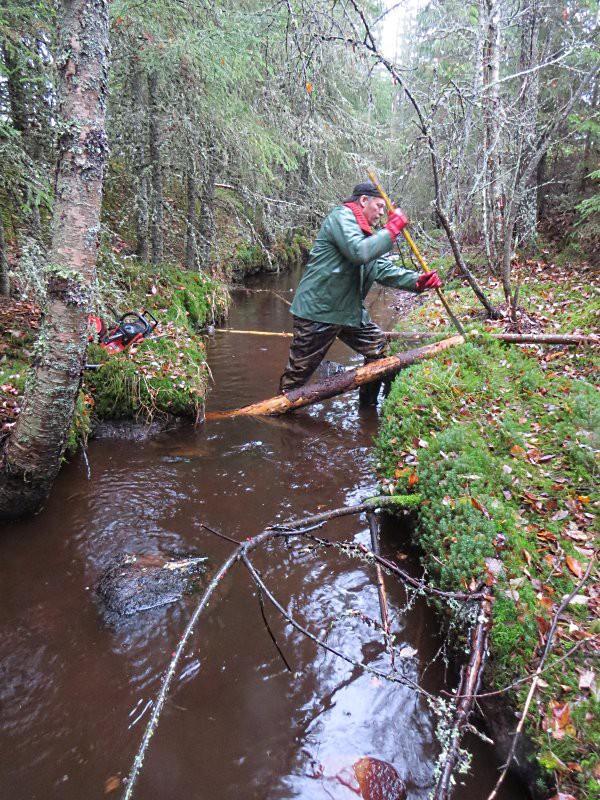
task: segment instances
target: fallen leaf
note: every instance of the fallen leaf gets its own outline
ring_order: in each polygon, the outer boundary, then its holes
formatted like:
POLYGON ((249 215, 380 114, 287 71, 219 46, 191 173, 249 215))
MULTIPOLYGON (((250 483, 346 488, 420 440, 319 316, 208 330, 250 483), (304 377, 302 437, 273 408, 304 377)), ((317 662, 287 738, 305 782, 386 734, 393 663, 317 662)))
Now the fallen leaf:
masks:
POLYGON ((568 702, 562 704, 557 701, 552 701, 551 705, 552 713, 552 717, 551 732, 553 737, 557 739, 562 739, 566 735, 575 735, 575 729, 571 721, 570 706, 568 702))
POLYGON ((399 656, 403 658, 410 658, 417 654, 418 650, 410 646, 405 646, 399 651, 399 656))
POLYGON ((595 674, 593 670, 589 669, 581 673, 578 685, 580 689, 591 689, 594 683, 595 678, 595 674))
POLYGON ((415 485, 419 480, 418 476, 416 472, 412 472, 409 477, 408 480, 408 486, 411 487, 415 485))
POLYGON ((481 512, 486 518, 490 519, 490 514, 480 502, 476 498, 470 497, 472 506, 481 512))
POLYGON ((582 566, 580 562, 576 559, 571 556, 566 556, 566 562, 567 566, 573 575, 574 575, 578 578, 582 578, 584 571, 582 566))
POLYGON ((106 780, 104 789, 104 793, 107 794, 119 789, 121 784, 121 780, 119 776, 113 775, 106 780))
POLYGON ((526 451, 520 446, 515 444, 510 448, 510 452, 513 456, 517 457, 518 456, 524 455, 526 451))

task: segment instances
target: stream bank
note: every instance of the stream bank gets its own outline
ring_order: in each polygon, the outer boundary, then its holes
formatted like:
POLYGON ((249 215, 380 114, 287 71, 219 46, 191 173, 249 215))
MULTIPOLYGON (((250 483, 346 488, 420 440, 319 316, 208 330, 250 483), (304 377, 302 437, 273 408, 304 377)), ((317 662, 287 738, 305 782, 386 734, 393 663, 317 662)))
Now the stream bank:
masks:
MULTIPOLYGON (((413 536, 421 551, 421 562, 440 587, 455 590, 487 578, 486 559, 496 559, 503 565, 496 583, 490 658, 486 674, 487 689, 498 690, 533 673, 558 605, 579 584, 594 553, 600 420, 600 402, 593 378, 598 366, 595 350, 506 346, 484 337, 495 326, 473 319, 483 336, 430 363, 415 364, 397 377, 382 411, 376 449, 378 474, 390 492, 418 492, 424 500, 413 536)), ((537 797, 547 798, 552 784, 582 800, 598 797, 600 790, 597 748, 600 738, 594 655, 597 647, 599 592, 593 576, 577 593, 561 618, 542 682, 528 716, 520 772, 537 797)), ((521 269, 523 304, 519 323, 527 330, 593 330, 599 303, 585 294, 585 270, 567 271, 539 263, 521 269)), ((494 738, 509 746, 508 733, 515 728, 531 684, 527 680, 485 705, 494 738)), ((435 302, 414 309, 403 322, 408 327, 425 326, 437 332, 449 330, 435 302)), ((466 290, 456 285, 448 293, 453 306, 466 315, 472 302, 466 290)))

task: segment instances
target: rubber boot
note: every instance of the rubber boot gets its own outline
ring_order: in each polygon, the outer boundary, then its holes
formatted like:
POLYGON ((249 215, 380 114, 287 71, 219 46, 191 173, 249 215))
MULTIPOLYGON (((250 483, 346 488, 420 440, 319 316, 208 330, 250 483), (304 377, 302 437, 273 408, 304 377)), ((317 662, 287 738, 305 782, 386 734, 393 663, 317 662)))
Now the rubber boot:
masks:
POLYGON ((359 387, 359 402, 360 406, 376 406, 377 404, 379 392, 383 381, 375 381, 359 387))

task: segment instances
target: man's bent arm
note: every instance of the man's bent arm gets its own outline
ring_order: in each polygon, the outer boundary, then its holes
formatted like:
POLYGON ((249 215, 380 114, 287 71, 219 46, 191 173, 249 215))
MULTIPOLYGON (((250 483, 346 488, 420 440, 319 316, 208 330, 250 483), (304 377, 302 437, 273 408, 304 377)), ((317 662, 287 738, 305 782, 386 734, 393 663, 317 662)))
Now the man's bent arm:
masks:
POLYGON ((358 226, 352 213, 349 209, 347 212, 336 216, 330 220, 330 229, 335 244, 347 260, 356 266, 360 266, 381 256, 391 250, 393 245, 390 234, 384 229, 371 236, 365 236, 358 226))
POLYGON ((374 272, 374 281, 382 285, 410 291, 417 292, 416 283, 420 273, 397 266, 391 259, 379 258, 373 266, 374 272))

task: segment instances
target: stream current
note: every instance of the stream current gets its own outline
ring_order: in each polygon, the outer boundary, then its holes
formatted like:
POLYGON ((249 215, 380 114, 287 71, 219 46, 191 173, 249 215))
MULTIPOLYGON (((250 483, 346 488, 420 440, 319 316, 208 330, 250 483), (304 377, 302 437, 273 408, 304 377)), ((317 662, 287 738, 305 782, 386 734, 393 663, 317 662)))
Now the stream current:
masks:
MULTIPOLYGON (((203 530, 202 522, 238 539, 253 535, 272 523, 359 501, 376 490, 370 454, 378 420, 377 409, 359 409, 356 392, 280 418, 234 418, 186 427, 146 442, 99 440, 89 443, 90 480, 80 455, 63 468, 44 510, 37 517, 5 527, 0 538, 0 796, 14 800, 87 800, 120 796, 164 671, 193 608, 194 598, 127 618, 115 628, 102 624, 93 588, 110 559, 121 552, 207 553, 211 573, 230 552, 231 545, 203 530)), ((271 626, 294 674, 288 673, 262 622, 256 595, 245 568, 238 564, 225 580, 195 630, 149 749, 134 795, 141 800, 341 800, 358 796, 351 765, 365 755, 391 762, 407 785, 409 800, 425 800, 431 788, 437 754, 434 716, 425 699, 407 687, 382 681, 320 649, 267 608, 271 626)), ((367 620, 380 620, 374 569, 335 551, 312 550, 296 540, 289 548, 277 542, 256 552, 254 560, 274 594, 299 621, 353 658, 387 672, 391 663, 379 630, 367 620)), ((278 379, 286 360, 290 339, 216 333, 207 348, 214 381, 207 410, 233 408, 277 393, 278 379)), ((405 612, 407 593, 389 577, 386 581, 391 619, 405 675, 421 682, 432 693, 455 685, 456 678, 440 658, 430 664, 442 644, 436 615, 420 598, 405 612)), ((238 329, 291 330, 289 308, 271 293, 236 293, 228 325, 238 329)), ((492 749, 476 740, 467 742, 474 753, 472 773, 454 795, 459 800, 484 800, 498 772, 492 749)), ((383 526, 382 551, 418 573, 403 521, 388 519, 383 526)), ((319 534, 371 544, 365 517, 348 517, 332 521, 319 534)), ((395 291, 375 289, 369 298, 374 318, 385 328, 394 320, 395 291)), ((254 288, 272 288, 290 299, 298 274, 255 279, 254 288)), ((361 361, 338 341, 327 356, 346 365, 361 361)), ((521 800, 524 791, 507 781, 501 798, 521 800)))

